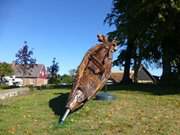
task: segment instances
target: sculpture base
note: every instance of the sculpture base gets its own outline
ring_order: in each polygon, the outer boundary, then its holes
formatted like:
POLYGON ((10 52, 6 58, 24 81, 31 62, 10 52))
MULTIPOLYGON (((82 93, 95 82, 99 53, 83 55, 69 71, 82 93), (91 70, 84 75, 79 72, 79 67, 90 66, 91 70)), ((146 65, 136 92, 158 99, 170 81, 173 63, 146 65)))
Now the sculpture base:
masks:
POLYGON ((115 100, 115 96, 113 96, 107 92, 100 92, 97 94, 95 99, 98 100, 108 101, 115 100))

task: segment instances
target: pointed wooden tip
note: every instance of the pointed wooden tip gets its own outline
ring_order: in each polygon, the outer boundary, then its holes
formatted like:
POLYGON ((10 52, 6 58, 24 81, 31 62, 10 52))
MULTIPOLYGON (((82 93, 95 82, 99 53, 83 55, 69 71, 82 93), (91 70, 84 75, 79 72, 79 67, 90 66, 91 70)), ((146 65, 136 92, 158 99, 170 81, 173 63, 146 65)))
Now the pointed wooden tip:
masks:
POLYGON ((66 118, 70 112, 70 109, 67 109, 64 115, 61 120, 60 124, 63 124, 66 118))

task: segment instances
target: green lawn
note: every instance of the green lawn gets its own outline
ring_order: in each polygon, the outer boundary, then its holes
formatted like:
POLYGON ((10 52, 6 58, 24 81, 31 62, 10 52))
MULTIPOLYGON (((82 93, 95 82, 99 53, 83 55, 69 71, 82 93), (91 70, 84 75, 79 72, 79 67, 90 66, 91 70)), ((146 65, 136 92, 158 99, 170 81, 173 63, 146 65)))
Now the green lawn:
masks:
POLYGON ((164 95, 154 95, 148 92, 132 91, 125 90, 117 91, 118 90, 109 92, 116 96, 116 100, 109 102, 100 101, 92 100, 86 104, 83 108, 73 113, 68 117, 63 125, 58 125, 59 116, 61 116, 64 111, 64 107, 67 96, 68 90, 57 89, 55 90, 50 90, 34 91, 29 95, 25 96, 15 97, 0 104, 0 135, 13 135, 11 134, 20 135, 112 135, 110 134, 117 135, 180 135, 180 94, 164 95))

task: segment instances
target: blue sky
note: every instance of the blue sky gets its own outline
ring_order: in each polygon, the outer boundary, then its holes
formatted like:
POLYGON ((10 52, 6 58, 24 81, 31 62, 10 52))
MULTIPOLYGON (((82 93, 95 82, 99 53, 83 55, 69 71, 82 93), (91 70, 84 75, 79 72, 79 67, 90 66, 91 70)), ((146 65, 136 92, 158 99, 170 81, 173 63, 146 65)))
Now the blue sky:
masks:
MULTIPOLYGON (((30 48, 33 48, 34 53, 34 57, 36 58, 38 63, 44 64, 47 66, 51 65, 53 57, 55 57, 59 63, 60 67, 60 74, 68 73, 69 70, 77 67, 80 63, 86 51, 91 47, 98 43, 96 36, 98 33, 105 34, 114 29, 103 22, 105 17, 107 13, 111 11, 112 5, 112 0, 48 0, 0 0, 0 19, 1 17, 0 26, 0 61, 12 62, 15 58, 15 54, 22 46, 24 41, 27 41, 30 48)), ((160 74, 161 70, 150 70, 155 74, 160 74)))

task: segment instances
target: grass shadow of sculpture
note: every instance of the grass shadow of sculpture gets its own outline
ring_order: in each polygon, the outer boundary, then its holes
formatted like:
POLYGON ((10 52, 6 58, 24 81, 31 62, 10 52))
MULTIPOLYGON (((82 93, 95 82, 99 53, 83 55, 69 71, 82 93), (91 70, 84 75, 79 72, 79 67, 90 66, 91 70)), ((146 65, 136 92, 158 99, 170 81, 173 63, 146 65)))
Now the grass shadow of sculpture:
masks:
POLYGON ((52 110, 54 113, 54 114, 59 116, 59 121, 60 121, 64 114, 66 110, 65 105, 66 105, 69 93, 54 93, 56 94, 60 94, 60 95, 56 97, 51 99, 50 101, 49 99, 49 106, 52 110))
MULTIPOLYGON (((59 123, 60 123, 63 116, 66 110, 66 106, 65 108, 68 99, 69 93, 53 93, 56 95, 60 95, 56 97, 51 99, 50 101, 49 99, 49 106, 52 110, 54 113, 54 114, 59 116, 59 123)), ((73 113, 75 112, 82 108, 82 105, 81 107, 73 111, 73 113)), ((68 114, 71 115, 72 113, 68 114)))

